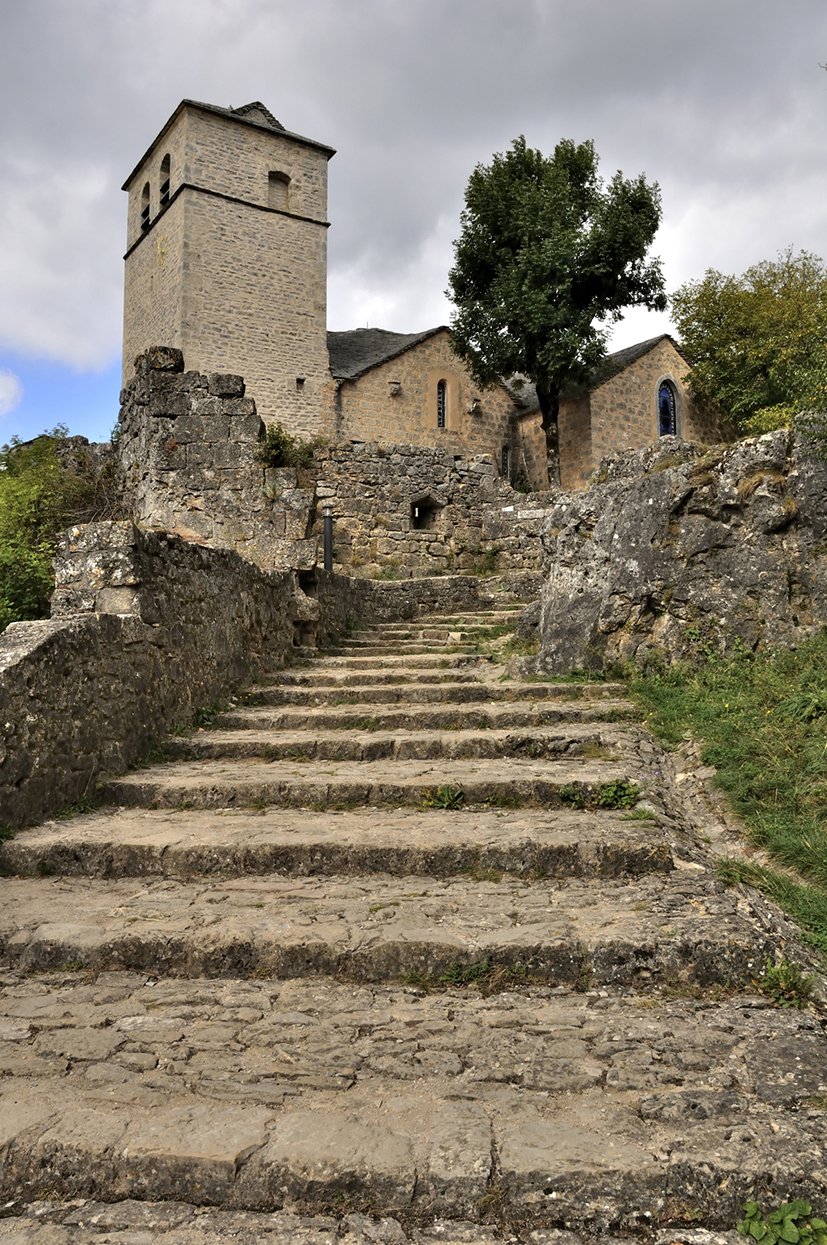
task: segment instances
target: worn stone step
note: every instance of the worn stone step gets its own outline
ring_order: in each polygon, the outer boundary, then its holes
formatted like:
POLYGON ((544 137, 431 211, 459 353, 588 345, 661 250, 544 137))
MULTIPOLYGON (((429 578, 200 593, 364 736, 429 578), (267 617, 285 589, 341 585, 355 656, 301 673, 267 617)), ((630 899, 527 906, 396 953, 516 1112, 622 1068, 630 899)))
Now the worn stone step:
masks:
POLYGON ((390 671, 374 668, 352 671, 315 665, 312 669, 306 670, 291 668, 273 675, 266 683, 278 686, 339 687, 347 686, 394 685, 426 684, 431 685, 465 683, 472 683, 480 681, 480 673, 472 666, 452 670, 399 668, 390 671))
POLYGON ((491 729, 528 728, 560 723, 620 721, 633 717, 637 711, 630 701, 590 698, 548 701, 535 704, 506 702, 494 704, 391 706, 381 704, 330 706, 240 707, 217 716, 212 724, 215 730, 291 731, 366 730, 370 731, 491 729))
POLYGON ((427 810, 363 808, 357 812, 313 812, 279 808, 256 812, 241 810, 167 812, 131 809, 109 810, 20 831, 14 839, 0 844, 0 871, 7 876, 167 877, 185 879, 202 876, 376 874, 446 877, 464 874, 478 876, 501 872, 548 878, 634 876, 673 869, 673 853, 655 821, 626 821, 618 811, 526 810, 427 810))
POLYGON ((281 979, 319 974, 388 983, 408 974, 427 981, 463 964, 466 968, 487 961, 507 973, 526 974, 549 985, 630 985, 689 973, 700 985, 739 981, 746 972, 759 970, 773 950, 770 935, 737 911, 737 899, 688 862, 673 874, 652 873, 632 880, 529 881, 505 875, 498 881, 476 881, 470 877, 440 879, 384 875, 306 878, 275 875, 189 882, 164 879, 8 878, 3 882, 8 904, 0 917, 0 954, 10 967, 30 972, 74 967, 135 969, 165 976, 265 975, 281 979))
MULTIPOLYGON (((35 976, 5 972, 0 987, 0 1143, 3 1147, 0 1189, 5 1205, 0 1240, 37 1245, 88 1245, 97 1238, 139 1245, 213 1245, 226 1239, 281 1245, 432 1245, 437 1241, 482 1245, 521 1239, 539 1245, 581 1240, 555 1230, 561 1222, 592 1239, 605 1233, 662 1226, 655 1245, 697 1241, 696 1224, 731 1227, 754 1190, 794 1191, 818 1204, 826 1111, 810 1104, 823 1086, 827 1039, 813 1014, 772 1010, 756 995, 736 995, 713 1007, 702 1000, 530 986, 493 995, 452 987, 429 993, 396 985, 355 986, 328 980, 208 979, 161 981, 154 974, 116 971, 35 976)), ((705 1245, 728 1243, 703 1233, 705 1245)))
POLYGON ((294 687, 279 685, 259 685, 244 694, 244 702, 249 705, 308 705, 337 704, 449 703, 528 702, 567 698, 575 699, 604 698, 612 693, 604 684, 563 684, 544 682, 452 682, 429 684, 363 684, 356 687, 294 687))
POLYGON ((374 656, 361 654, 342 655, 339 651, 322 650, 317 652, 312 662, 302 662, 303 668, 363 670, 367 669, 388 670, 415 670, 482 669, 491 664, 491 655, 474 652, 466 653, 447 653, 441 650, 419 654, 403 654, 393 651, 374 656))
POLYGON ((491 623, 465 624, 456 626, 431 624, 402 627, 394 626, 386 626, 356 631, 349 636, 348 642, 352 644, 377 644, 401 641, 442 641, 448 643, 472 643, 513 633, 514 619, 510 619, 506 624, 491 623))
POLYGON ((566 723, 556 728, 535 728, 527 731, 462 729, 445 733, 407 730, 337 731, 234 730, 202 731, 188 738, 169 738, 164 745, 167 756, 173 760, 214 759, 226 758, 307 761, 345 760, 350 761, 403 760, 444 758, 448 760, 475 758, 495 759, 508 756, 526 756, 533 759, 571 756, 612 757, 622 746, 622 733, 615 727, 602 727, 598 724, 566 723))
POLYGON ((435 762, 427 760, 303 763, 295 761, 217 760, 172 763, 130 773, 105 784, 104 801, 124 806, 168 809, 267 806, 324 808, 345 805, 420 805, 440 791, 461 792, 464 804, 479 804, 560 806, 567 798, 571 801, 588 800, 601 784, 633 782, 641 767, 635 763, 568 759, 539 761, 520 759, 447 761, 438 757, 435 762))
POLYGON ((479 651, 479 643, 475 641, 417 640, 388 639, 381 641, 370 641, 348 640, 334 646, 330 651, 336 654, 350 655, 381 656, 396 653, 416 656, 437 653, 465 652, 471 655, 479 651))

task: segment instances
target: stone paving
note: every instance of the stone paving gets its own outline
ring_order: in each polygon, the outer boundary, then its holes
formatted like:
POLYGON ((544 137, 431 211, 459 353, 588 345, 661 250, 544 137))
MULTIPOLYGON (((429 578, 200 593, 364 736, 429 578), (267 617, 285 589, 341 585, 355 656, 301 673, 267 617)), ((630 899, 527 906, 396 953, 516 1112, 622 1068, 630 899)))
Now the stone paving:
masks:
POLYGON ((762 898, 718 882, 713 860, 732 835, 690 771, 676 774, 612 685, 517 683, 485 653, 486 638, 468 617, 421 628, 404 654, 397 626, 275 676, 222 713, 215 729, 168 741, 169 760, 110 783, 111 807, 27 830, 0 847, 4 898, 0 928, 0 1242, 66 1243, 347 1242, 568 1245, 642 1232, 660 1245, 724 1245, 746 1198, 827 1200, 827 1040, 822 1009, 776 1010, 755 986, 769 957, 807 958, 790 924, 762 898), (352 729, 330 722, 343 687, 356 694, 386 687, 447 689, 454 730, 414 700, 354 700, 352 729), (274 725, 266 715, 295 689, 313 690, 315 718, 274 725), (521 716, 520 726, 480 727, 479 713, 521 716), (613 790, 637 809, 600 807, 613 790))

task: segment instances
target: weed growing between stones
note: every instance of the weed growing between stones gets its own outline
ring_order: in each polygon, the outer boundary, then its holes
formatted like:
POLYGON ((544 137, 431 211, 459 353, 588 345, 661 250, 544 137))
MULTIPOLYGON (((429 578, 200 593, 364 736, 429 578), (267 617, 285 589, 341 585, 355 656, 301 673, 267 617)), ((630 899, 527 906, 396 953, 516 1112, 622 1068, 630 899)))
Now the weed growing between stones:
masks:
POLYGON ((775 1245, 779 1241, 796 1245, 827 1245, 827 1222, 819 1217, 813 1217, 811 1204, 803 1200, 797 1199, 788 1203, 783 1203, 765 1217, 756 1201, 749 1201, 744 1206, 744 1219, 736 1224, 738 1233, 766 1245, 775 1245))
POLYGON ((58 819, 69 820, 77 816, 88 814, 97 811, 108 802, 103 799, 103 786, 98 786, 93 795, 83 794, 72 801, 55 815, 58 819))
POLYGON ((803 1009, 808 1006, 816 976, 809 974, 805 974, 799 966, 782 958, 778 965, 773 964, 771 960, 767 960, 764 971, 755 983, 760 991, 772 1000, 778 1007, 785 1008, 803 1009))
MULTIPOLYGON (((197 708, 193 716, 193 726, 197 729, 215 729, 215 719, 233 707, 230 701, 220 700, 197 708)), ((249 699, 245 698, 245 703, 249 703, 249 699)))
POLYGON ((2 823, 0 826, 0 842, 11 841, 15 836, 15 830, 9 823, 2 823))
POLYGON ((636 784, 620 779, 597 785, 593 790, 577 783, 564 784, 558 791, 561 802, 577 809, 593 808, 616 809, 632 809, 641 796, 641 790, 636 784))
POLYGON ((741 644, 727 657, 699 653, 698 662, 628 674, 628 687, 643 712, 645 724, 671 749, 690 735, 702 741, 701 764, 716 767, 715 781, 744 822, 751 841, 787 870, 797 871, 798 877, 736 859, 720 863, 719 874, 725 882, 743 882, 764 891, 792 916, 811 943, 827 956, 827 669, 827 632, 827 628, 795 649, 754 654, 741 644))
POLYGON ((530 975, 526 967, 520 964, 512 965, 496 964, 489 955, 483 959, 467 964, 457 961, 452 961, 441 975, 414 970, 400 978, 404 984, 420 989, 427 993, 439 990, 468 987, 478 989, 484 996, 521 986, 538 984, 540 979, 530 975))
POLYGON ((465 799, 465 795, 461 788, 445 785, 435 788, 424 789, 422 795, 422 803, 425 808, 435 808, 451 810, 455 811, 461 809, 465 799))

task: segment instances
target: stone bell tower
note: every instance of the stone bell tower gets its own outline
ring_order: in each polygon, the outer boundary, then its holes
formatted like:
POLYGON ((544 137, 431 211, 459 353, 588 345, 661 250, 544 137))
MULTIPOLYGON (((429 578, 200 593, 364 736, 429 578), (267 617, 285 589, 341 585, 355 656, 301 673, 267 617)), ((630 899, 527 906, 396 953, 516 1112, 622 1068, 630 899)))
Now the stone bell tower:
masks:
POLYGON ((331 148, 287 131, 260 102, 231 110, 184 99, 124 184, 129 196, 125 281, 123 382, 132 379, 135 355, 159 342, 182 350, 187 370, 241 374, 264 422, 279 420, 291 431, 308 437, 320 432, 324 390, 330 379, 326 339, 327 215, 327 165, 334 152, 331 148))

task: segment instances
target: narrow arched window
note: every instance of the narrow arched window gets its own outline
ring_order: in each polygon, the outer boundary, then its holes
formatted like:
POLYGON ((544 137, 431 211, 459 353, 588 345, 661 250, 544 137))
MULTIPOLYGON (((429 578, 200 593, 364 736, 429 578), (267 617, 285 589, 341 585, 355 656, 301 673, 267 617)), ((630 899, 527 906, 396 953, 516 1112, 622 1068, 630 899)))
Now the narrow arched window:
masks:
POLYGON ((677 408, 675 391, 672 385, 667 381, 663 381, 659 387, 658 398, 659 426, 659 436, 677 435, 677 408))
POLYGON ((286 211, 288 206, 290 178, 285 173, 278 171, 271 171, 268 175, 268 207, 286 211))
POLYGON ((508 446, 502 446, 501 453, 501 475, 503 479, 508 480, 509 478, 510 458, 508 446))
POLYGON ((141 201, 140 225, 142 230, 148 229, 150 222, 150 185, 148 181, 143 188, 141 201))
POLYGON ((447 387, 445 380, 440 380, 437 385, 437 427, 445 429, 446 425, 447 387))
POLYGON ((161 180, 160 189, 160 206, 163 207, 169 202, 170 196, 170 185, 171 159, 169 154, 165 154, 161 164, 160 175, 161 180))

